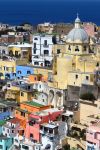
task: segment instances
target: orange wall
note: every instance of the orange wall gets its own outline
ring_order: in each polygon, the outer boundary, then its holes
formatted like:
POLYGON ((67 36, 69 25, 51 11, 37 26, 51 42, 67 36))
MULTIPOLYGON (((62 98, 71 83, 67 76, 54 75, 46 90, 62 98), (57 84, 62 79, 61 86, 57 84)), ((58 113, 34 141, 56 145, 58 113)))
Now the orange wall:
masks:
POLYGON ((47 109, 51 108, 51 106, 47 106, 39 107, 32 106, 22 103, 21 105, 20 103, 20 108, 25 110, 26 109, 30 112, 36 112, 47 109))

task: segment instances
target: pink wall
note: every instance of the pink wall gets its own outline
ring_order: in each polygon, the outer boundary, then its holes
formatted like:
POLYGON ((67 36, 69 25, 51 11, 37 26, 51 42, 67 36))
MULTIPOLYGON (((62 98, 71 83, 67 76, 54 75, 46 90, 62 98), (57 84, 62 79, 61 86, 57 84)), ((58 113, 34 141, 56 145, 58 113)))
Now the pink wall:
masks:
POLYGON ((87 131, 86 136, 86 141, 94 143, 98 145, 99 147, 100 145, 100 128, 98 126, 97 127, 95 123, 94 125, 90 126, 87 131))
POLYGON ((25 132, 25 136, 28 140, 30 137, 30 133, 33 134, 34 140, 40 141, 40 132, 39 134, 40 128, 40 124, 49 122, 49 120, 53 121, 57 119, 56 118, 62 114, 64 112, 60 110, 59 111, 52 113, 48 113, 48 115, 43 116, 39 116, 34 114, 30 114, 30 117, 36 119, 40 120, 40 119, 42 120, 38 122, 40 123, 35 124, 32 126, 31 127, 27 121, 27 123, 25 132))

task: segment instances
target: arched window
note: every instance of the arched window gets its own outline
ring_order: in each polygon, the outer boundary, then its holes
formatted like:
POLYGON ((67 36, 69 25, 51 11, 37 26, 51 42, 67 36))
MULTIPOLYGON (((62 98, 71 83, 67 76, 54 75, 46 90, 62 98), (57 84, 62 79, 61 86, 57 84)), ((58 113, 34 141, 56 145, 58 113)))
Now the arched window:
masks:
POLYGON ((76 45, 75 51, 79 51, 79 47, 77 46, 76 45))

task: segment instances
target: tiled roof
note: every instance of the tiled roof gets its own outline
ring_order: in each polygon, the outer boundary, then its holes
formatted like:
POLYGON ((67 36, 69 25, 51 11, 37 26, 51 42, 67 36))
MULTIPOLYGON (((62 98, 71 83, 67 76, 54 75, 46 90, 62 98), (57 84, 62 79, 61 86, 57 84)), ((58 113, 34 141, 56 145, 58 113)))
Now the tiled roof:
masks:
POLYGON ((20 119, 16 118, 14 118, 9 120, 7 121, 14 124, 19 123, 20 123, 20 119))

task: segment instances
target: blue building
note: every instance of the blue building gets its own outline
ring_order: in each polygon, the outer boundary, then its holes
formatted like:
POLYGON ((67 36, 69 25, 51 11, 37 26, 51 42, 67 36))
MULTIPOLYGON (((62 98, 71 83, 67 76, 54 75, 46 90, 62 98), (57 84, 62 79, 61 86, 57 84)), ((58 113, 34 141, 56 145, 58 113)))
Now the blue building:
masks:
POLYGON ((25 76, 27 76, 31 74, 34 74, 34 68, 30 66, 16 66, 16 75, 17 79, 21 79, 25 76))
POLYGON ((17 79, 21 79, 25 76, 27 76, 34 73, 34 68, 30 66, 27 66, 23 65, 25 66, 18 65, 20 66, 16 66, 16 72, 14 73, 5 73, 5 78, 12 80, 17 79))
POLYGON ((3 101, 0 101, 0 121, 3 120, 5 120, 9 118, 14 116, 14 109, 17 105, 17 103, 15 102, 5 100, 1 100, 3 101))
POLYGON ((13 139, 11 138, 9 138, 3 135, 0 135, 0 150, 8 150, 12 147, 13 143, 13 139))

